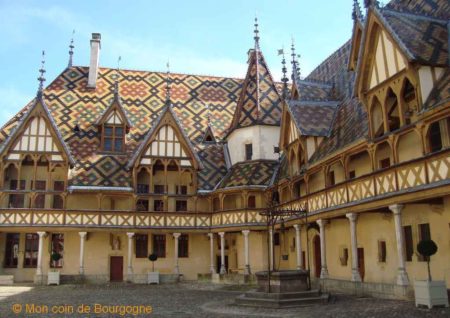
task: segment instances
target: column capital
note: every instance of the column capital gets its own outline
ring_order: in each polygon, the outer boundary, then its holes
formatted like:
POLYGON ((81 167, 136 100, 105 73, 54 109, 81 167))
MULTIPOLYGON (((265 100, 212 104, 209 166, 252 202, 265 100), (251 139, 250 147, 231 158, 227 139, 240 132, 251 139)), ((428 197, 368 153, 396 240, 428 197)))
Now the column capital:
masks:
POLYGON ((402 210, 403 210, 404 206, 403 204, 393 204, 395 205, 390 205, 389 208, 394 214, 394 215, 401 214, 402 210))
POLYGON ((207 233, 207 236, 210 238, 214 238, 214 233, 210 232, 212 233, 207 233))
POLYGON ((130 239, 136 234, 133 232, 128 232, 126 233, 129 239, 130 239))
POLYGON ((178 239, 180 237, 181 233, 173 233, 173 237, 176 239, 178 239))
POLYGON ((355 213, 347 213, 346 216, 351 222, 355 222, 357 218, 357 214, 355 213))
POLYGON ((42 238, 45 237, 47 234, 47 232, 44 232, 40 231, 36 233, 40 236, 38 237, 42 238))
POLYGON ((250 230, 242 230, 242 232, 244 236, 248 236, 250 232, 250 230))
POLYGON ((327 224, 328 224, 329 221, 325 219, 320 219, 315 222, 320 226, 318 227, 322 228, 327 224))
POLYGON ((296 231, 299 231, 300 229, 300 224, 294 224, 293 226, 296 231))
POLYGON ((79 236, 83 239, 86 237, 87 233, 88 232, 78 232, 79 236))
POLYGON ((218 232, 218 235, 222 237, 224 237, 225 233, 226 232, 218 232))

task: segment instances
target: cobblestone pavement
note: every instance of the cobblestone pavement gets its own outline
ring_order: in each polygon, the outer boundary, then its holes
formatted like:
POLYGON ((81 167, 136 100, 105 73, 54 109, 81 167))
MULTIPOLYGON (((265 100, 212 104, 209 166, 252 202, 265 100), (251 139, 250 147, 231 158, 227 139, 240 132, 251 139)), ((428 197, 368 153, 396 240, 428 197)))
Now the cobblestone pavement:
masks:
POLYGON ((0 317, 133 317, 133 315, 113 315, 92 313, 95 304, 108 305, 148 305, 153 307, 153 313, 149 315, 139 315, 135 317, 275 317, 294 317, 347 318, 360 317, 375 318, 406 317, 410 318, 421 317, 450 317, 450 308, 435 308, 431 310, 423 308, 415 308, 413 302, 385 300, 370 298, 359 298, 340 295, 333 295, 330 304, 278 310, 235 306, 233 302, 235 297, 241 293, 247 287, 215 285, 204 283, 182 283, 155 286, 123 284, 105 285, 77 285, 43 286, 22 285, 8 286, 0 286, 0 317), (85 305, 83 315, 76 312, 81 309, 80 305, 85 305), (50 311, 46 314, 38 314, 39 309, 50 311), (91 308, 91 313, 86 313, 86 308, 91 308), (51 313, 57 309, 62 313, 51 313), (35 312, 31 313, 33 303, 35 312))

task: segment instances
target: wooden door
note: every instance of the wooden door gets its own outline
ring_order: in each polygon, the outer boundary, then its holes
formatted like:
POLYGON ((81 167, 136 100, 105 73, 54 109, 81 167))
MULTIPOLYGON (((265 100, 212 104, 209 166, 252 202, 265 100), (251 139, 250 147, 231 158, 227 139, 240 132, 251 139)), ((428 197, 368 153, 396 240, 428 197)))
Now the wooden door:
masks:
POLYGON ((315 277, 320 278, 321 268, 321 254, 320 241, 320 237, 319 235, 315 235, 313 239, 314 260, 315 277))
POLYGON ((365 270, 364 259, 364 250, 363 248, 359 248, 357 249, 358 259, 358 267, 362 282, 363 281, 364 281, 365 270))
POLYGON ((115 282, 119 281, 123 281, 123 257, 121 256, 111 256, 110 259, 110 281, 115 281, 115 282))

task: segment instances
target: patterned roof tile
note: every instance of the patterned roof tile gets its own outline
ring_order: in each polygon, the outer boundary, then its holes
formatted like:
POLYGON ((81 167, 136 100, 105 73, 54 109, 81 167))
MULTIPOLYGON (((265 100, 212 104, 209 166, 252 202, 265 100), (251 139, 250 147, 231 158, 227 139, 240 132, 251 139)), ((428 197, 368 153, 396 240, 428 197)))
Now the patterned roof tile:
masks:
POLYGON ((236 163, 230 170, 221 183, 219 187, 224 188, 244 186, 269 186, 275 173, 276 173, 278 165, 279 165, 277 161, 271 160, 254 160, 252 161, 247 161, 236 163))

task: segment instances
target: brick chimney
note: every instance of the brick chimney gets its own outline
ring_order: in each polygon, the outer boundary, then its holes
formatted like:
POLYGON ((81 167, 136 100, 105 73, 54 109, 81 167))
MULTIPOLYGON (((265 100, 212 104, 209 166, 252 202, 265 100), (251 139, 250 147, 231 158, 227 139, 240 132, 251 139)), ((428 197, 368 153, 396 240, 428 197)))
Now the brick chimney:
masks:
POLYGON ((90 88, 95 88, 98 74, 99 61, 99 57, 101 45, 100 43, 101 39, 101 34, 99 33, 92 33, 92 38, 90 41, 91 46, 90 61, 89 70, 88 81, 88 85, 86 85, 90 88))

